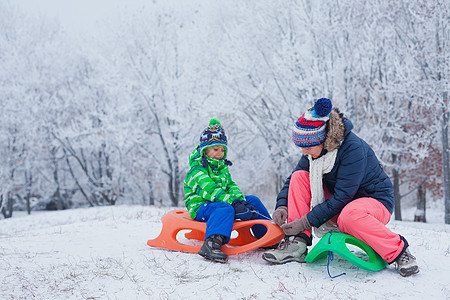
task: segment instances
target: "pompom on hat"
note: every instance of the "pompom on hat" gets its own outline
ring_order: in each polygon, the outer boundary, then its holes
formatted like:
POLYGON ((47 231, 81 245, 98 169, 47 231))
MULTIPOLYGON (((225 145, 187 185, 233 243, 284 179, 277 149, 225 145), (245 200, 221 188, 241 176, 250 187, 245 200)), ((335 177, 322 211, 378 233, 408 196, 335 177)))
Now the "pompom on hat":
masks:
POLYGON ((324 98, 320 98, 315 102, 314 107, 306 111, 295 123, 292 133, 292 139, 296 146, 303 148, 313 147, 321 144, 325 141, 326 135, 326 123, 329 119, 329 116, 332 109, 332 104, 330 99, 324 98))
POLYGON ((208 127, 204 129, 200 137, 199 151, 202 155, 205 149, 215 146, 223 146, 225 149, 225 153, 224 158, 226 158, 227 150, 227 140, 224 129, 219 120, 215 118, 212 118, 209 123, 208 127))

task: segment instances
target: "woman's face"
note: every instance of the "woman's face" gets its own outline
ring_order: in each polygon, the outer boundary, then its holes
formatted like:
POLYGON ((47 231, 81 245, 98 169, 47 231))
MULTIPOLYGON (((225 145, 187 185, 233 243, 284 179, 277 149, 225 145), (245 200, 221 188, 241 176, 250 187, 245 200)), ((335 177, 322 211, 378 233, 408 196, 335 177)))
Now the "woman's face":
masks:
POLYGON ((303 155, 305 155, 305 156, 309 154, 310 155, 315 159, 319 157, 321 153, 323 148, 323 144, 319 144, 321 145, 306 148, 302 148, 303 155))
POLYGON ((208 148, 205 150, 205 154, 209 157, 214 159, 219 160, 223 158, 225 153, 225 148, 222 146, 213 146, 215 147, 208 148))

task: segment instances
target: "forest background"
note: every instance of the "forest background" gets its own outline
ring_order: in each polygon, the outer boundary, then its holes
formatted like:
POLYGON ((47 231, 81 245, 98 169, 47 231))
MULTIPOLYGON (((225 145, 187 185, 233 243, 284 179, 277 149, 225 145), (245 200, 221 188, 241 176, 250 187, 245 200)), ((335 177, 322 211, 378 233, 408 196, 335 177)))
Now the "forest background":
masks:
POLYGON ((442 209, 445 223, 450 224, 450 191, 448 129, 449 33, 449 1, 367 1, 361 0, 287 1, 106 1, 109 13, 89 18, 106 7, 92 5, 89 9, 80 12, 82 28, 70 26, 66 18, 44 13, 37 2, 0 0, 0 218, 10 218, 16 210, 64 209, 89 206, 124 204, 183 206, 183 182, 188 166, 188 156, 198 143, 200 134, 212 117, 220 118, 228 136, 232 177, 244 193, 258 195, 269 209, 273 209, 277 192, 298 161, 300 153, 290 140, 291 129, 296 119, 319 98, 328 97, 355 125, 354 131, 371 145, 394 184, 396 202, 395 219, 402 220, 402 207, 416 207, 413 219, 426 221, 426 207, 432 205, 442 209))

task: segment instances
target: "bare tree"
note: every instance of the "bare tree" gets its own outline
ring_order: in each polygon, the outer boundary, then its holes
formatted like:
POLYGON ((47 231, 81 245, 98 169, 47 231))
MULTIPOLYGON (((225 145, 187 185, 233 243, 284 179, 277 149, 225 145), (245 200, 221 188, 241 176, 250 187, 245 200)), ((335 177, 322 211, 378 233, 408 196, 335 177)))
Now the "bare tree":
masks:
POLYGON ((414 221, 417 222, 426 222, 426 190, 421 184, 417 190, 417 202, 416 211, 414 217, 414 221))
POLYGON ((425 6, 420 3, 411 3, 402 2, 402 18, 398 18, 394 24, 397 33, 401 41, 405 48, 406 55, 411 55, 412 61, 410 69, 417 70, 415 74, 421 84, 416 84, 417 88, 413 90, 416 94, 417 99, 421 102, 424 107, 429 107, 431 113, 428 118, 424 118, 425 122, 431 119, 436 120, 440 119, 441 123, 428 124, 427 130, 432 132, 432 135, 437 137, 440 131, 442 136, 441 145, 442 160, 435 160, 435 165, 430 167, 433 169, 442 169, 444 174, 442 184, 445 197, 446 208, 445 221, 449 223, 448 211, 447 207, 450 200, 448 144, 448 101, 447 97, 448 85, 448 66, 445 62, 450 58, 446 43, 448 34, 448 6, 441 1, 436 1, 427 2, 425 6))

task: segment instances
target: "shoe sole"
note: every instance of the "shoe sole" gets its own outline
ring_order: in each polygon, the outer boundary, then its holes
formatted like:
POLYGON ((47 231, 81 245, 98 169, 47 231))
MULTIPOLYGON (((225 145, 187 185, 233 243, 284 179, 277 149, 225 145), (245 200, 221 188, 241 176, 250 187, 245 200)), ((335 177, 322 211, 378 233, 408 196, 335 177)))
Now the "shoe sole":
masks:
POLYGON ((278 260, 272 255, 270 256, 265 253, 262 256, 263 259, 268 262, 274 264, 284 264, 289 262, 293 262, 304 263, 306 262, 304 258, 305 258, 305 255, 303 255, 299 258, 294 257, 290 256, 282 260, 278 260))
POLYGON ((419 271, 418 266, 414 266, 414 267, 402 269, 400 271, 400 275, 404 277, 405 277, 415 274, 419 273, 419 271))
POLYGON ((210 257, 202 253, 197 253, 201 256, 211 261, 223 263, 226 263, 227 262, 229 257, 227 257, 224 259, 219 259, 210 257))

